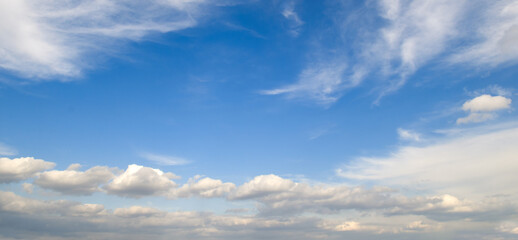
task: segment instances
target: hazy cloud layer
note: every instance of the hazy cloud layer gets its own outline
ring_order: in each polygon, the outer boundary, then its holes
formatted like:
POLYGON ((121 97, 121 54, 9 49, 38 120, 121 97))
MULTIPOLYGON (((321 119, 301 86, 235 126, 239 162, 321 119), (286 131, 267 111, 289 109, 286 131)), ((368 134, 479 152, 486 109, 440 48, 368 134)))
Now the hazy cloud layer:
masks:
POLYGON ((358 159, 357 161, 337 170, 338 175, 346 178, 353 179, 374 181, 386 184, 416 188, 433 189, 449 192, 461 193, 465 196, 472 195, 487 195, 515 193, 513 183, 517 181, 518 162, 514 161, 518 153, 518 128, 514 127, 495 130, 482 130, 475 132, 463 134, 432 143, 420 147, 410 146, 401 147, 386 157, 366 157, 358 159))

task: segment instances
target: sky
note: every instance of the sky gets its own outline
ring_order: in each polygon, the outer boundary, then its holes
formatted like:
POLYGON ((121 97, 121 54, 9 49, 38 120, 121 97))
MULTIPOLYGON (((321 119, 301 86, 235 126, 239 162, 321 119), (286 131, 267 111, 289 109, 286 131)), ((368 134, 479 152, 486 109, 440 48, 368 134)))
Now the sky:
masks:
POLYGON ((518 128, 517 109, 518 83, 518 0, 367 0, 363 1, 245 0, 179 0, 121 1, 109 0, 0 0, 0 239, 316 239, 518 239, 518 128))

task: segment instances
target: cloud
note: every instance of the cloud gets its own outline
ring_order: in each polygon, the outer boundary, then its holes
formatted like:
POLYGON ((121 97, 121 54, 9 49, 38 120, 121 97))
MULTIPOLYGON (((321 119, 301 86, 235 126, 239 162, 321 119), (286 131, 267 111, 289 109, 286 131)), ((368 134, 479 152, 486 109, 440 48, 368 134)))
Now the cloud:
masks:
POLYGON ((66 201, 41 201, 22 197, 10 192, 6 192, 0 191, 0 211, 30 214, 40 213, 55 214, 59 214, 63 216, 90 216, 104 213, 104 206, 97 204, 81 204, 76 202, 66 201))
POLYGON ((362 157, 337 170, 337 174, 345 178, 358 180, 379 182, 389 186, 396 186, 414 189, 424 189, 428 191, 438 191, 455 193, 464 196, 488 196, 498 194, 506 194, 514 192, 512 185, 518 180, 514 172, 518 171, 518 163, 513 160, 518 154, 518 129, 515 125, 501 129, 489 129, 467 132, 445 138, 421 147, 405 146, 395 149, 393 153, 385 157, 362 157))
MULTIPOLYGON (((343 41, 340 46, 330 50, 338 55, 321 63, 309 62, 303 70, 295 84, 261 92, 270 95, 286 94, 291 98, 307 98, 321 103, 328 104, 335 102, 341 97, 346 89, 352 88, 360 85, 369 75, 376 74, 381 81, 377 90, 380 97, 397 90, 421 67, 440 55, 449 47, 451 42, 460 36, 460 22, 464 19, 465 1, 431 0, 379 0, 378 5, 378 14, 383 21, 382 25, 375 25, 359 26, 363 29, 368 29, 376 34, 358 34, 353 44, 347 41, 343 41), (359 49, 349 49, 352 51, 339 51, 335 50, 349 47, 358 45, 359 49), (355 62, 356 64, 348 68, 346 62, 355 62), (351 52, 360 52, 352 56, 351 52)), ((351 24, 346 19, 335 27, 343 35, 349 34, 351 24)), ((344 11, 337 11, 339 15, 344 11)), ((340 15, 339 19, 344 19, 340 15)))
POLYGON ((398 134, 400 139, 405 140, 417 141, 417 142, 421 140, 420 136, 421 135, 417 133, 409 130, 401 129, 403 128, 398 128, 397 131, 398 134))
POLYGON ((108 184, 103 187, 107 192, 107 193, 125 197, 139 198, 145 196, 157 195, 168 191, 172 188, 178 185, 172 180, 178 177, 172 173, 165 173, 160 170, 133 164, 128 166, 125 172, 115 178, 108 184))
POLYGON ((379 37, 370 46, 366 48, 366 61, 381 64, 384 75, 390 79, 389 85, 383 87, 381 95, 394 91, 400 88, 415 71, 441 53, 446 49, 450 41, 458 36, 459 21, 462 19, 466 1, 429 0, 421 1, 398 1, 384 0, 380 2, 380 14, 387 22, 387 26, 379 30, 379 37))
POLYGON ((461 118, 457 119, 457 124, 461 124, 473 122, 481 122, 489 120, 494 118, 498 115, 494 112, 505 109, 509 109, 512 99, 501 96, 493 96, 485 94, 465 102, 462 107, 463 110, 470 113, 468 116, 461 118))
POLYGON ((301 26, 305 23, 303 22, 295 11, 295 2, 293 1, 288 1, 284 6, 283 11, 282 9, 282 14, 289 22, 289 31, 291 35, 295 37, 299 35, 301 26))
POLYGON ((6 158, 0 158, 0 183, 6 183, 15 182, 19 181, 24 180, 33 176, 39 172, 52 168, 56 165, 51 162, 47 162, 43 160, 37 159, 30 157, 25 157, 23 158, 16 158, 12 159, 6 158))
POLYGON ((172 190, 168 195, 168 197, 173 198, 179 197, 186 198, 193 196, 208 198, 221 197, 227 194, 235 189, 235 184, 231 183, 224 183, 220 180, 213 179, 208 177, 202 177, 198 175, 193 178, 189 179, 188 183, 184 184, 182 187, 172 190))
POLYGON ((342 95, 341 90, 347 87, 344 83, 343 76, 347 67, 345 64, 339 63, 334 64, 320 63, 308 68, 303 71, 298 78, 298 82, 297 83, 280 88, 262 91, 259 93, 266 95, 277 95, 284 94, 291 98, 308 98, 317 101, 318 103, 326 105, 334 102, 342 95))
POLYGON ((95 166, 83 172, 77 169, 81 166, 77 164, 72 164, 67 170, 61 171, 58 170, 48 171, 38 174, 34 182, 34 184, 40 187, 53 190, 64 194, 75 195, 90 195, 101 190, 99 186, 106 183, 114 177, 113 169, 103 166, 95 166))
POLYGON ((139 41, 153 33, 162 33, 176 31, 195 26, 200 12, 206 12, 201 9, 210 5, 225 4, 221 1, 212 2, 187 0, 171 1, 154 0, 150 1, 107 1, 103 0, 85 1, 48 0, 35 2, 25 0, 15 1, 1 0, 0 6, 0 67, 24 77, 33 79, 66 80, 80 76, 85 68, 93 67, 95 61, 91 60, 92 54, 108 54, 126 41, 139 41))
POLYGON ((453 55, 450 60, 455 63, 467 63, 475 65, 488 65, 493 67, 508 62, 513 62, 518 60, 518 48, 515 43, 518 41, 518 1, 514 0, 501 0, 499 1, 493 1, 482 9, 486 9, 480 14, 482 18, 478 21, 483 24, 475 30, 475 35, 479 40, 474 44, 463 49, 458 53, 453 55))
POLYGON ((161 155, 150 153, 145 152, 139 154, 141 157, 149 161, 151 161, 157 164, 162 165, 170 166, 175 165, 182 165, 187 164, 190 162, 189 161, 182 158, 170 156, 161 155))
POLYGON ((128 208, 118 208, 114 210, 114 215, 120 217, 128 218, 141 217, 149 217, 158 215, 163 213, 163 212, 157 209, 148 207, 136 206, 132 206, 128 208))
MULTIPOLYGON (((112 211, 99 204, 85 204, 63 200, 53 201, 44 201, 22 197, 10 192, 0 192, 0 237, 5 238, 42 239, 140 239, 144 238, 161 239, 173 236, 184 239, 263 239, 267 238, 298 239, 314 239, 318 238, 333 239, 395 239, 415 239, 415 235, 404 235, 408 232, 398 230, 401 229, 413 229, 412 233, 423 228, 433 229, 434 222, 413 217, 407 218, 391 217, 391 222, 384 217, 380 220, 387 222, 381 225, 372 220, 351 220, 343 216, 336 219, 323 219, 316 216, 307 217, 301 216, 292 217, 268 218, 257 216, 245 216, 219 215, 208 212, 184 211, 165 211, 154 208, 142 206, 133 206, 125 208, 117 208, 112 211)), ((450 221, 448 226, 455 225, 460 223, 450 221)), ((460 222, 465 228, 470 222, 460 222)))
POLYGON ((0 156, 12 156, 17 154, 17 150, 14 148, 4 144, 0 142, 0 156))

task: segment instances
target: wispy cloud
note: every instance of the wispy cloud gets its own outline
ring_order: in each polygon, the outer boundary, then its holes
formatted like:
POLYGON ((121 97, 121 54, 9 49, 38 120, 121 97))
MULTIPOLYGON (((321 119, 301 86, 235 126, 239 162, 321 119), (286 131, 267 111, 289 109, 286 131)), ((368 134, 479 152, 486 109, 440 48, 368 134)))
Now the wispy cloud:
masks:
POLYGON ((289 33, 295 37, 299 35, 301 28, 301 27, 304 23, 300 18, 296 11, 295 10, 295 1, 288 1, 284 6, 282 12, 281 12, 284 17, 289 21, 289 33))
POLYGON ((454 63, 466 63, 474 65, 488 65, 492 67, 505 63, 518 61, 518 47, 516 43, 518 40, 518 1, 514 0, 489 1, 482 9, 486 9, 486 11, 481 13, 481 18, 479 22, 483 23, 476 29, 474 34, 478 39, 475 44, 465 47, 458 53, 451 56, 450 61, 454 63))
POLYGON ((147 160, 155 163, 159 165, 167 165, 171 166, 176 165, 182 165, 190 163, 191 162, 183 158, 172 156, 163 155, 146 152, 142 152, 138 154, 140 155, 139 156, 147 160))
POLYGON ((0 156, 12 156, 17 154, 19 152, 14 148, 12 147, 0 142, 0 156))
POLYGON ((204 0, 190 1, 192 0, 166 1, 157 0, 149 1, 107 1, 103 0, 85 1, 46 0, 37 2, 24 0, 16 1, 1 0, 0 6, 0 67, 24 77, 33 79, 66 80, 80 76, 85 68, 89 68, 95 65, 90 55, 112 52, 114 47, 127 40, 138 41, 153 33, 162 33, 176 31, 195 26, 198 22, 197 18, 205 7, 214 6, 218 1, 208 3, 204 0))
POLYGON ((397 131, 398 134, 400 139, 405 140, 418 141, 416 142, 421 141, 421 137, 418 133, 413 131, 400 128, 398 128, 397 131))
MULTIPOLYGON (((379 0, 375 5, 379 17, 382 21, 381 25, 374 24, 361 26, 374 34, 358 35, 353 40, 356 44, 344 41, 342 47, 347 49, 351 46, 360 47, 352 51, 360 54, 352 54, 343 50, 339 57, 317 64, 313 61, 309 62, 300 75, 295 84, 262 92, 269 95, 285 94, 291 97, 295 96, 329 104, 338 100, 346 89, 357 86, 367 79, 376 80, 377 84, 372 92, 378 95, 377 102, 383 97, 400 89, 420 68, 434 62, 445 68, 466 63, 479 66, 494 67, 505 63, 514 64, 518 58, 518 49, 514 43, 518 36, 518 1, 514 0, 487 1, 407 0, 379 0), (456 46, 461 41, 465 46, 456 46), (355 64, 347 67, 346 62, 355 64)), ((351 27, 349 22, 347 28, 337 25, 334 30, 346 34, 351 27)), ((338 14, 344 14, 338 10, 338 14)))

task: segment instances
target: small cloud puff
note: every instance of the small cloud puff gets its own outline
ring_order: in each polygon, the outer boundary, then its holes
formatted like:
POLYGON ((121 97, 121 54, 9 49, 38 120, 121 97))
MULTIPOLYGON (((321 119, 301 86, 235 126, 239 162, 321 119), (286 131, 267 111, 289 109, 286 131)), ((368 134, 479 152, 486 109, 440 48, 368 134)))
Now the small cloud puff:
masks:
POLYGON ((113 179, 113 181, 106 185, 104 187, 108 194, 112 194, 125 197, 139 198, 145 196, 155 195, 166 192, 172 188, 178 185, 172 180, 178 177, 172 173, 165 173, 160 170, 133 164, 128 166, 125 172, 113 179))
POLYGON ((463 104, 462 109, 467 112, 469 112, 468 116, 457 119, 457 124, 462 124, 474 122, 481 122, 493 119, 497 116, 495 112, 500 110, 509 109, 512 99, 501 96, 493 96, 485 94, 472 99, 467 101, 463 104))

